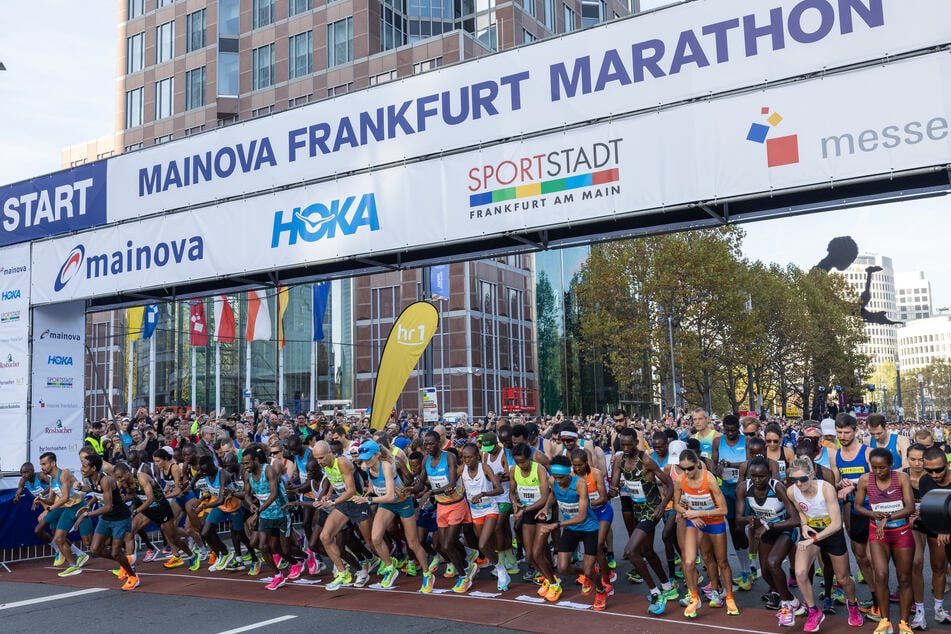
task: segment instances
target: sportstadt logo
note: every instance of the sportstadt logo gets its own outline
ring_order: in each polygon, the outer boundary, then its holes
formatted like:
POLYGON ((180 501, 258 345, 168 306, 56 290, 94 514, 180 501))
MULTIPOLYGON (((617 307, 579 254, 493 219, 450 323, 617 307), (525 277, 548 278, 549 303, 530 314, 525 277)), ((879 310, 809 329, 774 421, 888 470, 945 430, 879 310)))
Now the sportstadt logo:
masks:
POLYGON ((72 249, 67 257, 58 274, 54 282, 54 290, 57 292, 61 291, 72 278, 81 270, 81 266, 85 255, 85 250, 82 245, 78 245, 72 249))
POLYGON ((763 107, 760 114, 765 117, 767 125, 755 122, 751 124, 746 140, 766 145, 767 165, 769 168, 799 163, 799 153, 798 138, 796 134, 767 138, 784 119, 776 112, 770 113, 769 107, 763 107))

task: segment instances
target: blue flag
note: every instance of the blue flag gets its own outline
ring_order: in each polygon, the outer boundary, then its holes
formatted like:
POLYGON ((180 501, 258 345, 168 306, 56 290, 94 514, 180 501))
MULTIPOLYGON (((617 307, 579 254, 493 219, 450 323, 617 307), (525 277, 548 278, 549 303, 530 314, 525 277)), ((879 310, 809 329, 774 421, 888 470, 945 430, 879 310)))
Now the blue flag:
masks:
POLYGON ((329 281, 313 283, 313 341, 321 341, 324 339, 323 322, 329 299, 330 285, 329 281))
POLYGON ((143 324, 143 339, 149 339, 153 334, 156 328, 159 316, 159 304, 152 304, 145 308, 143 324))

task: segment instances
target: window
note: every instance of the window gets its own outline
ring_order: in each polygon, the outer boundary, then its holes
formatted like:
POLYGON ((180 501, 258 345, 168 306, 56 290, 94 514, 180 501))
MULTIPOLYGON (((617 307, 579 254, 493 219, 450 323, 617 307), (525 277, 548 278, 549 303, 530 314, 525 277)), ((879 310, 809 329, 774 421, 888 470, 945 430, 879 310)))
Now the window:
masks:
POLYGON ((128 0, 127 9, 127 19, 130 20, 137 18, 143 15, 145 11, 145 0, 128 0))
POLYGON ((240 0, 219 0, 218 7, 218 34, 222 36, 236 36, 240 34, 240 0))
POLYGON ((219 96, 237 96, 239 93, 239 57, 238 53, 228 53, 220 52, 218 56, 218 67, 217 90, 219 96))
POLYGON ((192 52, 204 48, 206 44, 205 36, 206 28, 206 10, 202 9, 186 16, 186 52, 192 52))
POLYGON ((273 43, 252 50, 252 90, 256 90, 274 85, 274 62, 275 58, 274 47, 273 43))
POLYGON ((313 31, 308 31, 289 38, 288 51, 288 61, 289 65, 288 78, 293 79, 304 77, 313 73, 313 31))
POLYGON ((530 43, 535 41, 536 37, 532 33, 527 30, 523 29, 523 43, 530 43))
POLYGON ((252 17, 252 28, 260 28, 274 23, 274 0, 253 0, 252 17))
POLYGON ((557 32, 557 20, 556 16, 557 10, 557 0, 544 0, 544 22, 547 29, 553 33, 557 32))
POLYGON ((156 65, 171 60, 174 56, 174 41, 175 37, 174 20, 156 27, 156 65))
POLYGON ((127 38, 127 65, 126 74, 131 74, 142 70, 144 63, 144 33, 139 33, 127 38))
POLYGON ((354 55, 353 26, 353 18, 350 17, 331 23, 327 25, 328 33, 327 41, 328 61, 327 66, 331 67, 343 64, 352 60, 354 55))
POLYGON ((126 113, 125 128, 127 129, 143 125, 143 109, 144 101, 143 97, 144 89, 140 87, 126 92, 126 113))
POLYGON ((174 95, 173 84, 173 78, 171 77, 155 82, 155 121, 172 116, 173 112, 173 99, 174 95))
POLYGON ((313 5, 312 0, 289 0, 289 16, 294 16, 311 10, 313 5))
POLYGON ((185 109, 186 111, 204 107, 206 100, 205 96, 206 74, 206 67, 202 67, 185 72, 185 78, 186 82, 185 89, 185 109))
POLYGON ((567 5, 563 5, 564 12, 565 32, 570 32, 576 30, 576 16, 574 10, 567 5))

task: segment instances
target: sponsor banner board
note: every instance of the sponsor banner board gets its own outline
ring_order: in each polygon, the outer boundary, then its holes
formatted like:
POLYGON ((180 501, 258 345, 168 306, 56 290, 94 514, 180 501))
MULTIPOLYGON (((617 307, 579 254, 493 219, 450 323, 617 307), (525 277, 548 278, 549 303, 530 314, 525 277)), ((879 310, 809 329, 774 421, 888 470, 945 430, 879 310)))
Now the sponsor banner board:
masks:
POLYGON ((104 160, 9 185, 0 188, 0 246, 23 242, 95 227, 107 223, 106 198, 106 162, 104 160))
POLYGON ((0 253, 0 437, 6 441, 0 445, 0 471, 16 471, 27 458, 28 424, 28 405, 30 366, 29 352, 30 308, 30 245, 24 244, 3 249, 0 253))
POLYGON ((419 249, 429 245, 635 214, 661 213, 667 207, 792 188, 951 163, 951 96, 946 85, 932 78, 951 75, 951 54, 941 52, 862 70, 664 110, 341 179, 106 228, 33 245, 34 304, 100 296, 128 290, 329 261, 382 252, 419 249), (882 86, 889 86, 889 99, 881 99, 882 86))
POLYGON ((84 417, 85 325, 85 306, 83 302, 69 302, 48 306, 36 307, 33 312, 32 403, 30 435, 31 459, 36 465, 42 453, 51 451, 57 455, 59 466, 74 469, 79 467, 78 451, 82 446, 84 417))
POLYGON ((924 50, 951 42, 951 4, 945 0, 697 0, 405 79, 378 85, 367 90, 109 159, 108 221, 115 222, 217 201, 376 166, 488 144, 500 140, 763 85, 863 62, 886 60, 906 52, 924 50))

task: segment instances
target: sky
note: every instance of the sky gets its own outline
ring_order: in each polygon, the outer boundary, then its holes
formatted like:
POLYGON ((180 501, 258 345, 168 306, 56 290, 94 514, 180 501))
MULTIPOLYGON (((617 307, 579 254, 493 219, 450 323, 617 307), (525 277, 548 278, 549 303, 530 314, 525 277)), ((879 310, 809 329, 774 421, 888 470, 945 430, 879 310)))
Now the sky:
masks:
MULTIPOLYGON (((0 74, 0 185, 60 170, 61 152, 64 148, 113 133, 115 116, 117 5, 116 0, 86 0, 77 3, 58 0, 30 0, 24 3, 7 0, 0 11, 0 61, 8 68, 0 74)), ((896 271, 924 271, 932 286, 935 308, 951 306, 951 258, 946 257, 951 199, 944 197, 925 200, 822 213, 746 224, 745 254, 749 259, 782 264, 792 263, 808 269, 824 256, 829 239, 850 234, 863 252, 891 256, 896 271)), ((671 0, 643 0, 644 9, 666 4, 671 0)))

